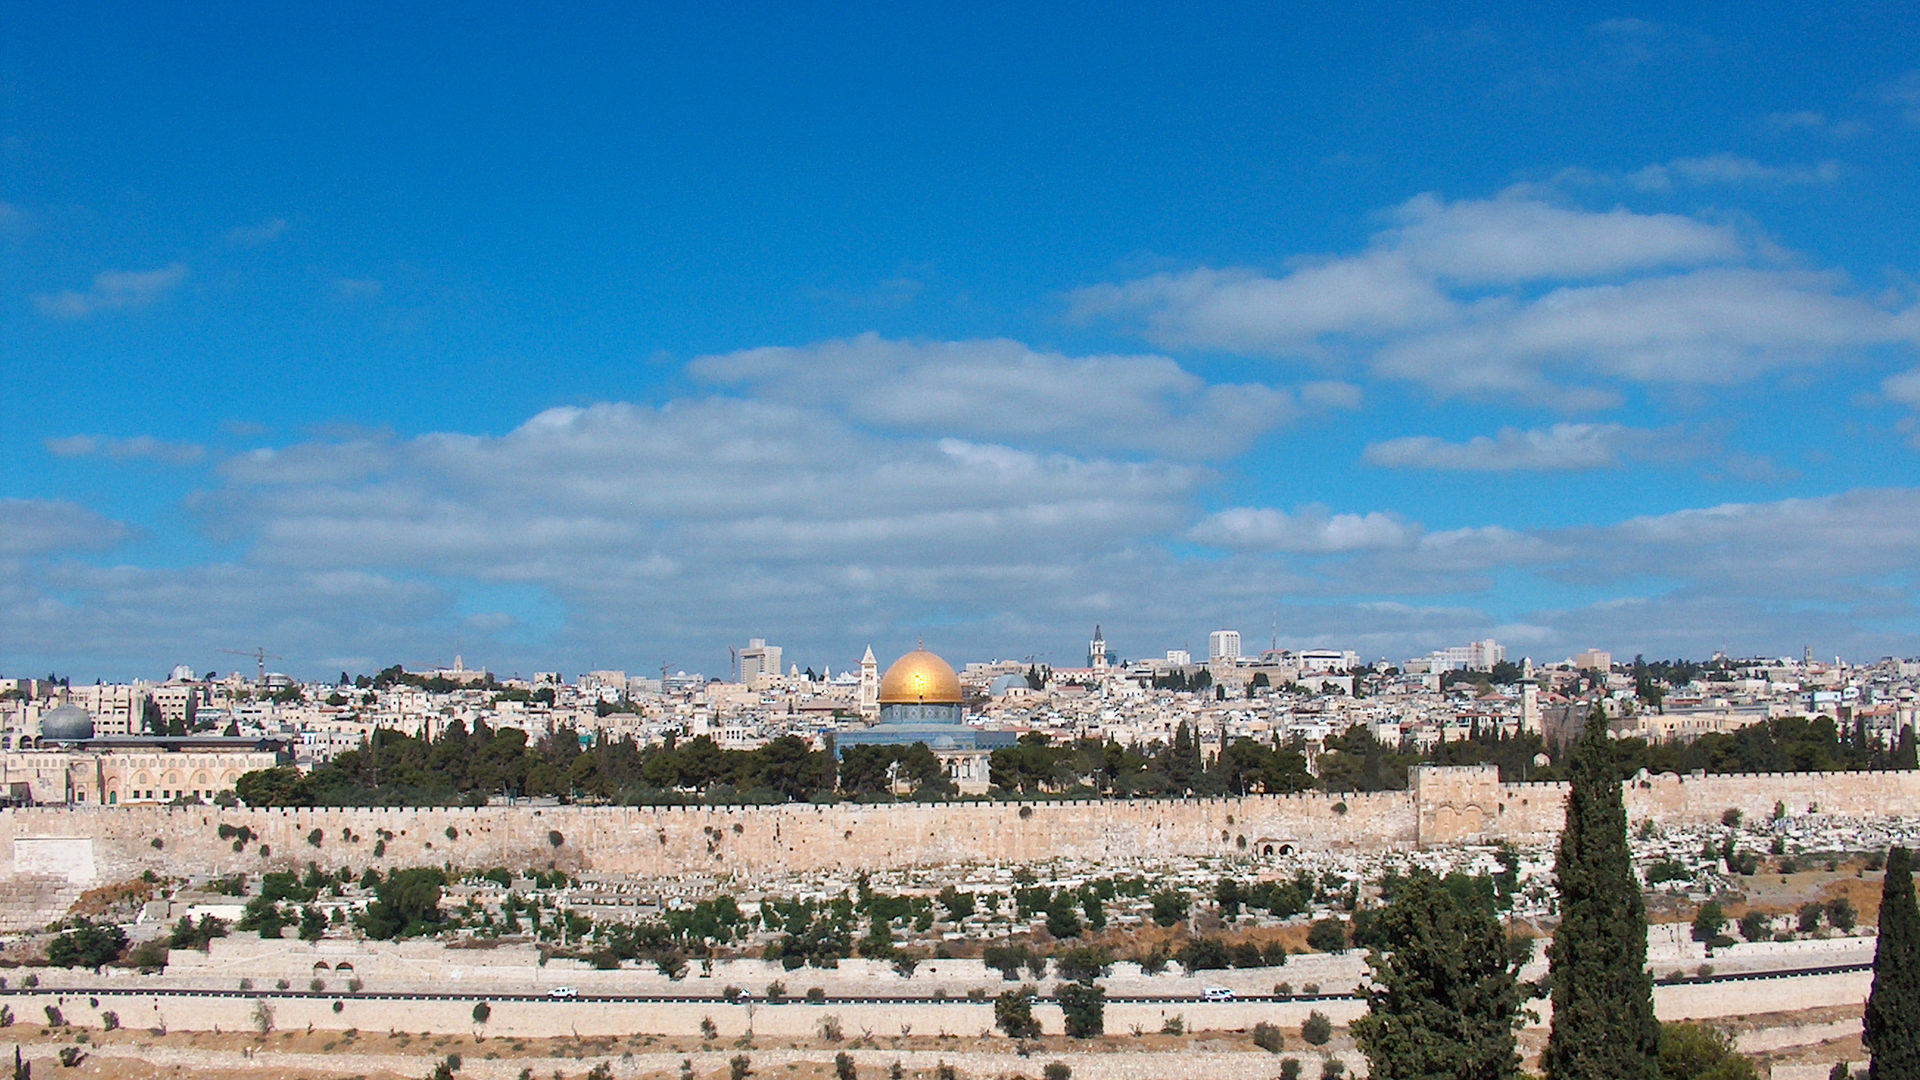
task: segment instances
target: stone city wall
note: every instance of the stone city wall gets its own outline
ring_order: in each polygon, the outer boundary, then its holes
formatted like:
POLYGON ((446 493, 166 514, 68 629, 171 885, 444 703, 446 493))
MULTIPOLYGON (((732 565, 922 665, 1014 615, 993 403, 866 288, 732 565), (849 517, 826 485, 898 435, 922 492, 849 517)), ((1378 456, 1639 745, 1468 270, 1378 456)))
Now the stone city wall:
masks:
MULTIPOLYGON (((729 875, 742 883, 781 873, 1078 859, 1116 865, 1180 858, 1283 854, 1300 849, 1384 850, 1462 843, 1546 843, 1558 831, 1564 812, 1564 784, 1501 784, 1493 767, 1416 768, 1409 791, 1365 794, 1306 794, 1182 800, 736 807, 242 808, 144 806, 0 809, 0 921, 35 907, 35 897, 154 872, 171 877, 284 869, 451 864, 456 867, 555 867, 645 877, 729 875), (251 835, 246 844, 221 835, 222 825, 251 835)), ((1675 824, 1715 823, 1731 807, 1752 820, 1813 813, 1874 817, 1920 815, 1920 772, 1659 776, 1626 784, 1628 818, 1675 824)))

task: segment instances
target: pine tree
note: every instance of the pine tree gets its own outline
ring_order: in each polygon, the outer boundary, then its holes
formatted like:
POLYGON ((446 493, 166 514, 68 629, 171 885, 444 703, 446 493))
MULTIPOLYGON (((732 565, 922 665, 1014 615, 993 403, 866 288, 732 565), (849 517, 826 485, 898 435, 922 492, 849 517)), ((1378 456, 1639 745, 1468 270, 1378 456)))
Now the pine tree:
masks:
POLYGON ((1864 1014, 1863 1043, 1871 1055, 1868 1080, 1882 1080, 1920 1076, 1920 906, 1916 905, 1911 856, 1907 848, 1896 846, 1889 853, 1884 878, 1872 986, 1864 1014))
POLYGON ((1393 901, 1378 916, 1374 930, 1380 945, 1370 955, 1371 985, 1366 992, 1370 1011, 1350 1028, 1370 1063, 1370 1075, 1381 1080, 1452 1077, 1468 1080, 1509 1080, 1519 1075, 1514 1030, 1524 993, 1512 965, 1501 926, 1489 906, 1463 901, 1422 869, 1400 884, 1393 901))
POLYGON ((1654 1080, 1658 1075, 1659 1027, 1653 1012, 1651 978, 1646 969, 1646 923, 1643 897, 1631 863, 1621 785, 1603 711, 1597 707, 1587 719, 1572 754, 1570 793, 1555 866, 1562 918, 1550 949, 1553 1016, 1551 1032, 1542 1063, 1549 1080, 1654 1080))

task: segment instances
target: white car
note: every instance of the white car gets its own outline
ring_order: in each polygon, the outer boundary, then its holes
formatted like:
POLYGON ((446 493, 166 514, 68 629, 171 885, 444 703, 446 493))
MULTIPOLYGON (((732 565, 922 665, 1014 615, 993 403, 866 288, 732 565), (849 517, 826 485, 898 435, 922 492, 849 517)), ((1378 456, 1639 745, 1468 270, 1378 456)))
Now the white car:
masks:
POLYGON ((572 999, 578 997, 578 992, 576 988, 569 986, 558 986, 549 990, 547 996, 556 999, 572 999))
POLYGON ((1223 987, 1208 987, 1203 990, 1202 1000, 1209 1002, 1222 1002, 1235 1000, 1235 993, 1232 989, 1223 987))

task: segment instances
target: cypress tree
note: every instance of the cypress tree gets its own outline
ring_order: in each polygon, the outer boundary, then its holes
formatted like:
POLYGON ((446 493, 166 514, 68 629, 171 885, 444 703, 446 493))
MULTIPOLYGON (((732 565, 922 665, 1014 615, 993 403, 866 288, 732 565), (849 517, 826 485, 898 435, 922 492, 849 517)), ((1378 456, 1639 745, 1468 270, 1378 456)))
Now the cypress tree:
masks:
POLYGON ((1462 1080, 1511 1080, 1519 1076, 1514 1030, 1524 993, 1510 960, 1503 930, 1489 905, 1462 900, 1423 869, 1404 881, 1374 924, 1380 945, 1370 953, 1371 984, 1366 993, 1370 1010, 1351 1029, 1370 1066, 1369 1075, 1380 1080, 1408 1080, 1450 1077, 1462 1080))
POLYGON ((1868 1080, 1920 1077, 1920 914, 1911 873, 1912 861, 1908 849, 1896 845, 1889 853, 1884 878, 1872 986, 1864 1015, 1863 1042, 1871 1057, 1868 1080))
POLYGON ((1548 953, 1551 965, 1552 1027, 1542 1063, 1549 1080, 1655 1080, 1658 1076, 1659 1026, 1653 1011, 1651 978, 1646 968, 1646 923, 1644 903, 1629 851, 1621 783, 1603 711, 1598 706, 1586 721, 1573 750, 1566 820, 1558 845, 1555 871, 1562 917, 1548 953))

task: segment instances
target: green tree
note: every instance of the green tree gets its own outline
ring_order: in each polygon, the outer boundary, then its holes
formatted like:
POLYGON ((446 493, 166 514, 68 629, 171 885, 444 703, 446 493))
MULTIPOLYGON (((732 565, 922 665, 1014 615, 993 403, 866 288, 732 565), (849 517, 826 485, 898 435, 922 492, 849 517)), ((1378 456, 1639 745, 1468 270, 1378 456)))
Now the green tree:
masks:
POLYGON ((1032 1008, 1036 993, 1034 986, 1024 985, 1019 989, 1006 991, 999 995, 994 1004, 995 1023, 1011 1038, 1021 1039, 1038 1037, 1042 1031, 1040 1025, 1033 1015, 1032 1008))
POLYGON ((1911 855, 1907 848, 1896 846, 1889 852, 1883 884, 1872 986, 1864 1015, 1863 1042, 1871 1057, 1868 1080, 1882 1080, 1920 1076, 1920 908, 1916 904, 1911 855))
POLYGON ((1104 989, 1090 980, 1063 983, 1055 990, 1055 997, 1063 1013, 1065 1034, 1074 1038, 1093 1038, 1104 1034, 1104 989))
POLYGON ((99 968, 119 958, 128 945, 126 935, 119 927, 111 924, 97 925, 83 917, 75 920, 73 927, 48 943, 47 955, 49 963, 55 966, 99 968))
POLYGON ((1718 902, 1709 900, 1698 909, 1692 924, 1691 935, 1692 939, 1699 942, 1711 943, 1722 936, 1727 922, 1723 909, 1718 902))
POLYGON ((1598 708, 1587 718, 1573 751, 1566 819, 1557 850, 1555 871, 1562 919, 1550 949, 1553 1023, 1542 1061, 1548 1080, 1652 1080, 1658 1073, 1659 1028, 1653 1012, 1651 979, 1646 969, 1646 925, 1643 895, 1633 872, 1619 772, 1603 712, 1598 708))
POLYGON ((425 867, 396 870, 375 886, 375 898, 360 917, 360 925, 370 938, 380 940, 411 936, 432 931, 446 919, 439 906, 446 877, 439 868, 425 867))
POLYGON ((244 773, 235 781, 235 794, 250 807, 310 806, 314 804, 314 796, 307 778, 296 767, 288 765, 244 773))
POLYGON ((1490 904, 1465 903, 1424 869, 1400 883, 1393 900, 1375 919, 1372 931, 1376 944, 1369 954, 1371 983, 1366 993, 1370 1011, 1350 1027, 1370 1065, 1370 1075, 1385 1080, 1444 1077, 1502 1080, 1519 1076, 1514 1030, 1524 996, 1503 932, 1490 904))

